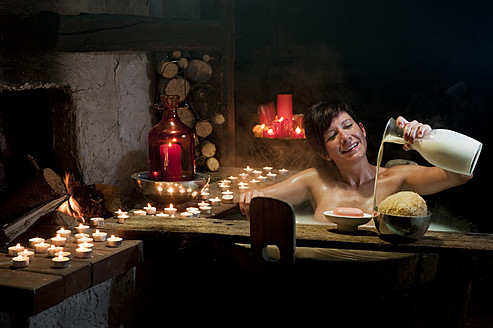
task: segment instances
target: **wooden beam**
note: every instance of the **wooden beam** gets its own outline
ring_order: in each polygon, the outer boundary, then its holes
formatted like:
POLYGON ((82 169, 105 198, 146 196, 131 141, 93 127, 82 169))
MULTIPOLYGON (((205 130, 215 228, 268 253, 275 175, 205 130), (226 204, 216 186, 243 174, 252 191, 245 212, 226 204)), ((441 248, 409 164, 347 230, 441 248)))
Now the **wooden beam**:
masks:
POLYGON ((179 49, 208 51, 215 50, 222 50, 224 46, 226 33, 220 20, 189 20, 167 19, 140 16, 124 15, 96 14, 61 15, 51 12, 39 12, 37 19, 37 43, 40 48, 69 52, 120 51, 165 51, 179 49))

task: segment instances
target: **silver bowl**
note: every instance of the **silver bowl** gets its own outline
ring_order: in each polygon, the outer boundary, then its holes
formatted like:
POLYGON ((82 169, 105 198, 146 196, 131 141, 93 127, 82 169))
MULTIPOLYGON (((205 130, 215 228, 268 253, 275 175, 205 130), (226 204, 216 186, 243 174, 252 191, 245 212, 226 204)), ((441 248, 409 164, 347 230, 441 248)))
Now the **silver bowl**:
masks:
POLYGON ((375 226, 380 235, 384 237, 391 237, 389 238, 416 240, 423 236, 429 228, 431 220, 431 211, 425 216, 418 217, 390 215, 377 212, 374 218, 375 226))
POLYGON ((166 205, 171 204, 181 204, 194 199, 197 199, 204 188, 210 181, 210 176, 203 173, 196 173, 194 180, 188 181, 156 181, 148 179, 148 171, 133 173, 131 176, 137 189, 138 189, 145 198, 157 204, 162 204, 166 205))

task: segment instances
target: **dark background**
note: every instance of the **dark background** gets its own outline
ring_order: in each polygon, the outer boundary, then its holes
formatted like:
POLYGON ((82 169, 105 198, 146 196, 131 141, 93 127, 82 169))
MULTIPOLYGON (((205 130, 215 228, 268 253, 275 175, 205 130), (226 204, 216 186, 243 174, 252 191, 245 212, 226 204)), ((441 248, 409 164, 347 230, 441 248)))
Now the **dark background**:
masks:
MULTIPOLYGON (((293 93, 294 113, 304 113, 309 106, 320 101, 336 97, 348 101, 367 129, 369 143, 368 158, 374 164, 385 124, 389 118, 400 115, 429 124, 434 128, 446 128, 466 134, 482 142, 483 149, 472 180, 465 185, 443 192, 427 199, 433 203, 438 203, 458 217, 465 217, 474 223, 479 231, 492 231, 490 200, 491 171, 489 167, 491 152, 489 145, 493 78, 493 2, 477 0, 471 1, 449 0, 438 1, 424 0, 381 0, 373 1, 359 0, 307 1, 285 0, 235 1, 237 35, 235 83, 237 150, 241 163, 248 162, 248 150, 255 141, 251 130, 257 119, 256 109, 259 104, 275 101, 278 93, 293 93)), ((391 150, 385 150, 388 158, 410 158, 422 164, 426 164, 416 152, 404 153, 401 149, 391 150)))

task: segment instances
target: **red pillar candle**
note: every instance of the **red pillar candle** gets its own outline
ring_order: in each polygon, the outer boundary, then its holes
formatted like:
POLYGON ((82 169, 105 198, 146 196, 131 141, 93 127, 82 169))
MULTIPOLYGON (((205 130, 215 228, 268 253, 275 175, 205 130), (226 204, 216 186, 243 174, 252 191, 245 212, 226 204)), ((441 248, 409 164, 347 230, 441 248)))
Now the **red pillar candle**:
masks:
POLYGON ((293 113, 292 98, 292 94, 278 94, 277 97, 277 116, 278 118, 282 117, 290 122, 292 121, 293 113))
POLYGON ((169 144, 164 144, 160 146, 161 159, 163 164, 164 178, 165 181, 178 181, 182 179, 181 172, 181 145, 173 143, 167 143, 169 144))

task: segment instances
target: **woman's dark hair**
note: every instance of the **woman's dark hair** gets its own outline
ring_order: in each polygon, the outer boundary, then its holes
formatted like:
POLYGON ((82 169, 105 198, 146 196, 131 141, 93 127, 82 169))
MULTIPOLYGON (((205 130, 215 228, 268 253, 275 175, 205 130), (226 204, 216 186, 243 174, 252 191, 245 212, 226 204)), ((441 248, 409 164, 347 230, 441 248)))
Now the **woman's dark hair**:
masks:
POLYGON ((333 119, 341 113, 345 112, 350 115, 353 120, 357 123, 360 123, 357 117, 350 107, 345 102, 321 102, 309 108, 307 112, 304 116, 303 122, 306 138, 316 152, 326 155, 326 153, 323 136, 325 132, 329 129, 333 119))

